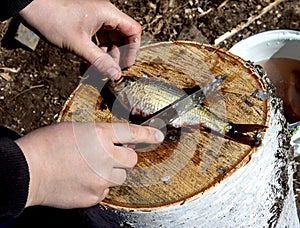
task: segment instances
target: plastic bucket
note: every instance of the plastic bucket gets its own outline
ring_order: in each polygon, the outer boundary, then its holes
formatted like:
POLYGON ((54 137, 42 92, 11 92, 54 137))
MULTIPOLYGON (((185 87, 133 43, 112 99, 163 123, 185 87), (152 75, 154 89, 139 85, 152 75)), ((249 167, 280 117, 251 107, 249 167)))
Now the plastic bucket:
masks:
POLYGON ((243 40, 234 45, 229 51, 245 60, 250 61, 256 64, 262 65, 267 73, 269 78, 276 88, 276 95, 283 100, 284 111, 288 122, 292 123, 293 122, 300 121, 300 31, 290 30, 272 30, 266 32, 258 33, 243 40))
POLYGON ((273 30, 269 31, 263 32, 254 35, 242 40, 233 46, 229 51, 234 54, 237 55, 245 60, 249 60, 255 63, 263 61, 272 58, 287 58, 296 59, 300 60, 300 31, 288 30, 273 30))

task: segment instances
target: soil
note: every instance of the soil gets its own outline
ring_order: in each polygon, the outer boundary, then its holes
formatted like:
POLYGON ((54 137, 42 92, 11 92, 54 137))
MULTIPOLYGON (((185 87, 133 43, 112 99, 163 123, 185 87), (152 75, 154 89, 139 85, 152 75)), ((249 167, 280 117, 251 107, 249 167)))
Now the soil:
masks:
MULTIPOLYGON (((206 1, 190 0, 186 1, 172 0, 153 0, 149 1, 131 0, 113 0, 112 2, 121 10, 140 22, 143 28, 142 45, 162 41, 179 40, 191 40, 216 45, 222 48, 227 49, 242 39, 259 32, 276 29, 287 29, 300 30, 300 0, 287 0, 283 1, 265 0, 261 1, 253 0, 230 1, 226 0, 206 1), (221 36, 229 31, 235 31, 228 37, 221 36)), ((0 23, 0 36, 1 42, 0 53, 0 124, 8 127, 21 134, 25 134, 37 128, 54 123, 64 103, 80 81, 82 59, 67 51, 55 47, 41 38, 34 51, 14 40, 14 33, 19 21, 15 18, 0 23)), ((295 174, 294 186, 296 195, 300 193, 300 166, 295 174)), ((297 207, 300 208, 300 199, 296 198, 297 207)), ((300 160, 296 158, 296 165, 300 160)))

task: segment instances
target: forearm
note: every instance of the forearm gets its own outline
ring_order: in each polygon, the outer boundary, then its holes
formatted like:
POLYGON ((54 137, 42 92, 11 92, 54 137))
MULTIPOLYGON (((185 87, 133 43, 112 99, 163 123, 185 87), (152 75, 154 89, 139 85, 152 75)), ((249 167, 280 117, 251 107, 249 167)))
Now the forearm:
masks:
POLYGON ((0 128, 0 194, 0 223, 6 220, 11 218, 16 217, 22 212, 25 206, 27 200, 29 185, 29 171, 27 163, 25 158, 21 150, 18 146, 13 140, 14 133, 10 132, 3 128, 0 128))
POLYGON ((34 0, 1 0, 0 3, 0 20, 3 21, 17 14, 30 3, 34 0))

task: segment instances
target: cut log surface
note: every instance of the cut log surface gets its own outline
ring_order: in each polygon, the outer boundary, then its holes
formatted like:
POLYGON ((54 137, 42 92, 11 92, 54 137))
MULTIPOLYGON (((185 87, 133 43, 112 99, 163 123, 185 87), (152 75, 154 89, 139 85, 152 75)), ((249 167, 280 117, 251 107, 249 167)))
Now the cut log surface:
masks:
MULTIPOLYGON (((267 127, 262 133, 262 144, 257 147, 245 145, 204 131, 193 129, 170 130, 163 143, 150 151, 138 153, 138 163, 135 168, 127 170, 128 178, 122 186, 111 188, 109 195, 99 206, 99 211, 106 214, 112 226, 127 224, 134 227, 156 227, 160 226, 173 227, 229 227, 258 225, 263 226, 287 225, 291 227, 299 226, 293 195, 292 180, 293 167, 291 166, 292 156, 288 146, 288 140, 285 128, 285 119, 282 114, 281 102, 272 95, 272 88, 266 77, 260 76, 252 65, 230 53, 212 46, 191 42, 180 41, 154 44, 141 48, 136 64, 123 71, 124 75, 144 76, 157 78, 182 88, 190 88, 197 85, 202 86, 218 75, 227 75, 226 79, 217 91, 208 97, 203 103, 208 109, 222 118, 237 124, 259 124, 267 127), (258 92, 264 96, 255 96, 258 92)), ((102 121, 106 122, 121 121, 111 114, 99 92, 94 86, 81 83, 71 95, 60 114, 59 121, 102 121)), ((254 132, 248 134, 254 136, 254 132)))

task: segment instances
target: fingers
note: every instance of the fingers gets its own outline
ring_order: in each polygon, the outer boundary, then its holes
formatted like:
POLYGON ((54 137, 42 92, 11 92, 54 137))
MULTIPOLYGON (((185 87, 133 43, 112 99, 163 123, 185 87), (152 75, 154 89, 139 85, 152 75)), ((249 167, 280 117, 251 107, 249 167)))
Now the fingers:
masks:
POLYGON ((108 54, 105 50, 100 48, 95 44, 87 37, 81 43, 80 41, 78 53, 82 53, 82 57, 84 58, 92 64, 99 72, 102 76, 103 77, 107 77, 112 79, 115 80, 119 79, 121 76, 121 69, 119 65, 116 60, 118 59, 118 54, 115 54, 114 58, 108 54))
POLYGON ((121 52, 120 50, 121 55, 120 60, 122 60, 122 62, 120 62, 120 67, 121 65, 122 69, 125 68, 126 68, 134 64, 138 54, 138 52, 140 45, 140 39, 136 38, 132 39, 132 37, 128 38, 133 40, 133 42, 121 47, 121 52))
POLYGON ((125 37, 121 35, 119 31, 117 29, 113 30, 108 30, 106 31, 102 30, 98 32, 97 31, 97 35, 99 43, 99 47, 103 49, 103 47, 105 47, 107 52, 119 65, 121 69, 128 67, 134 64, 134 62, 135 62, 140 45, 140 37, 135 35, 129 37, 125 37))
MULTIPOLYGON (((135 166, 137 162, 137 156, 136 152, 132 149, 127 147, 122 146, 118 146, 115 144, 135 144, 140 143, 157 144, 163 142, 164 136, 162 132, 154 128, 136 125, 123 123, 97 123, 95 124, 98 137, 106 153, 101 157, 103 158, 109 156, 113 163, 113 168, 131 168, 135 166)), ((92 164, 97 163, 97 164, 91 166, 96 168, 99 167, 104 167, 105 164, 100 165, 97 162, 96 155, 94 155, 88 160, 92 164)), ((93 144, 96 145, 95 141, 93 144)))
POLYGON ((117 186, 121 185, 125 182, 127 177, 126 170, 124 169, 114 168, 111 173, 111 176, 109 182, 110 182, 110 186, 117 186))
POLYGON ((82 123, 78 124, 72 123, 73 131, 75 134, 77 149, 80 153, 90 168, 102 178, 116 185, 122 184, 126 178, 126 168, 131 168, 135 166, 138 159, 137 154, 133 149, 122 146, 118 146, 115 144, 130 144, 143 143, 156 144, 162 142, 165 136, 159 130, 149 127, 142 126, 124 123, 94 123, 88 124, 82 123))
POLYGON ((100 196, 98 201, 100 202, 104 200, 107 196, 109 193, 109 188, 108 188, 104 190, 101 196, 100 196))
POLYGON ((128 67, 134 64, 140 47, 141 35, 141 27, 139 23, 130 18, 128 18, 128 22, 118 26, 119 32, 125 36, 126 38, 125 43, 126 45, 122 47, 122 49, 121 54, 122 54, 121 58, 123 61, 123 66, 121 67, 128 67))
POLYGON ((114 123, 111 125, 113 130, 112 139, 115 144, 132 144, 141 143, 156 144, 160 143, 164 140, 164 136, 162 132, 157 129, 149 127, 136 125, 132 124, 118 123, 114 123))
POLYGON ((133 65, 136 59, 138 51, 140 47, 141 34, 142 30, 140 24, 127 15, 118 10, 112 5, 110 4, 112 7, 109 14, 103 17, 106 19, 96 34, 99 41, 99 47, 91 41, 91 37, 85 37, 87 38, 78 44, 83 57, 96 67, 97 70, 106 77, 116 80, 120 78, 121 74, 121 69, 133 65), (103 51, 102 47, 104 47, 107 52, 103 51))
MULTIPOLYGON (((132 149, 120 147, 117 149, 111 149, 109 153, 110 157, 110 159, 105 159, 105 163, 104 165, 102 160, 101 162, 99 156, 94 158, 94 159, 99 161, 93 162, 98 165, 95 166, 89 162, 89 167, 93 169, 93 170, 96 174, 107 182, 107 187, 117 186, 123 184, 125 181, 127 176, 125 168, 131 168, 135 166, 137 162, 137 154, 132 149)), ((103 160, 103 155, 102 158, 103 160)))
POLYGON ((136 164, 138 160, 138 158, 136 152, 132 149, 124 147, 120 147, 116 146, 115 149, 111 154, 115 164, 114 163, 114 168, 133 168, 136 164))
POLYGON ((109 37, 112 42, 121 42, 122 47, 120 45, 122 55, 121 58, 123 62, 121 68, 130 66, 134 64, 140 45, 141 36, 142 32, 142 28, 140 24, 132 18, 126 14, 118 10, 113 6, 116 10, 115 12, 117 16, 117 20, 108 20, 104 22, 104 27, 109 28, 113 31, 109 33, 109 37))
POLYGON ((82 53, 81 55, 95 67, 103 77, 107 77, 113 80, 118 80, 121 76, 121 68, 124 68, 133 65, 135 61, 139 47, 140 42, 137 40, 133 43, 125 45, 119 46, 113 43, 108 46, 104 45, 99 47, 90 40, 86 40, 79 45, 78 53, 82 53))
POLYGON ((138 23, 134 21, 130 25, 129 24, 126 32, 126 26, 119 26, 120 30, 119 30, 121 34, 127 33, 125 40, 125 45, 121 47, 121 58, 123 62, 122 63, 122 68, 124 67, 128 67, 134 64, 140 47, 141 35, 141 27, 138 23))

